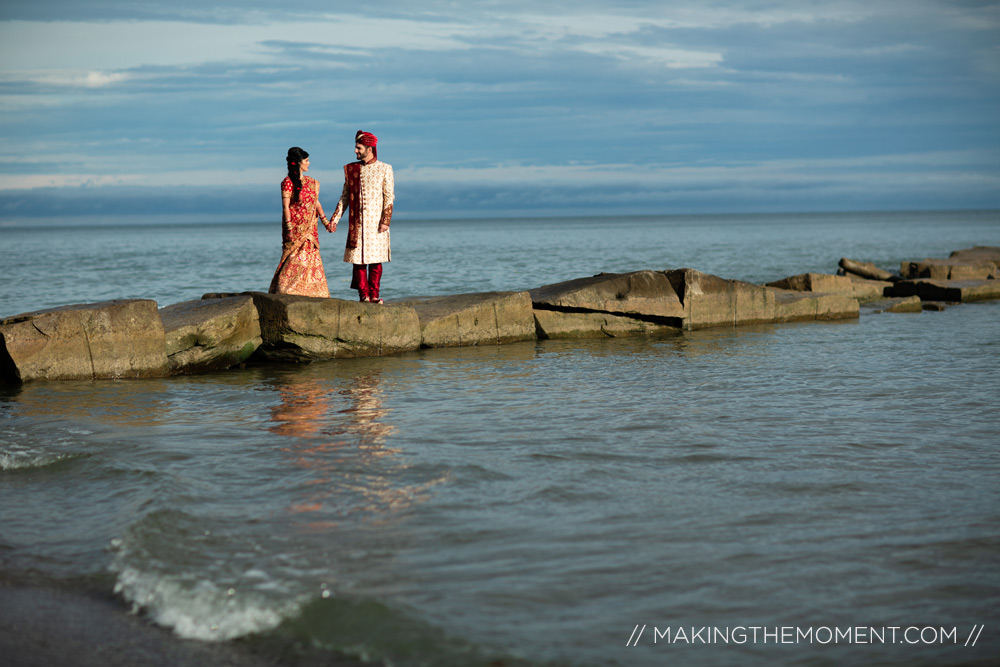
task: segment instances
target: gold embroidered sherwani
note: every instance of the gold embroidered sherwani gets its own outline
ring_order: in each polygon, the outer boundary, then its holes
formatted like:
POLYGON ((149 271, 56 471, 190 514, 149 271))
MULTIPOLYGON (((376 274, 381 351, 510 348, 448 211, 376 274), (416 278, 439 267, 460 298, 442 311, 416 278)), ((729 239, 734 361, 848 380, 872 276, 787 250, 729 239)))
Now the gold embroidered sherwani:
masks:
POLYGON ((388 225, 391 219, 394 199, 394 179, 391 165, 375 160, 366 164, 358 162, 345 165, 345 182, 341 197, 330 220, 331 225, 339 221, 345 209, 349 208, 349 226, 344 261, 354 264, 376 264, 391 261, 390 235, 388 229, 381 233, 377 230, 382 222, 388 225))

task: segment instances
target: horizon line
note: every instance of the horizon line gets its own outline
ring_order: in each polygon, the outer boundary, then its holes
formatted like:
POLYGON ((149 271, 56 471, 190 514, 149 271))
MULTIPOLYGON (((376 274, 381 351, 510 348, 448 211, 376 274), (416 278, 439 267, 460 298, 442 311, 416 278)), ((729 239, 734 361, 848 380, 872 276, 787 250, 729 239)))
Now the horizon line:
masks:
MULTIPOLYGON (((576 214, 572 213, 533 214, 513 212, 501 214, 475 214, 447 213, 414 216, 396 215, 394 219, 417 223, 455 221, 591 219, 617 218, 622 219, 648 218, 717 217, 754 217, 812 215, 914 214, 979 213, 1000 213, 1000 207, 994 208, 973 207, 965 208, 946 207, 940 208, 891 208, 773 210, 767 211, 719 211, 697 212, 601 214, 589 213, 576 214)), ((53 228, 78 227, 113 227, 132 226, 143 227, 166 224, 172 226, 235 225, 264 225, 279 224, 272 220, 219 216, 214 219, 181 219, 188 217, 183 214, 142 215, 138 221, 133 216, 123 215, 42 217, 0 220, 0 229, 21 229, 42 226, 53 228)))

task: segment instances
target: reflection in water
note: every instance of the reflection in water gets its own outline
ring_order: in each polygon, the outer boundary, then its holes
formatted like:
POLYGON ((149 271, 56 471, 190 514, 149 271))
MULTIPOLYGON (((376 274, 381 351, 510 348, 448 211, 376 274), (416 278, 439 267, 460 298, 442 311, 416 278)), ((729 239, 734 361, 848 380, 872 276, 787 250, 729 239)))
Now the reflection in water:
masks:
POLYGON ((162 379, 144 379, 123 381, 101 380, 83 380, 48 382, 35 382, 5 387, 0 397, 0 401, 17 405, 16 409, 9 407, 11 414, 35 417, 54 417, 79 424, 90 423, 105 423, 120 429, 154 427, 165 423, 164 416, 168 404, 164 397, 167 392, 168 382, 162 379))
POLYGON ((389 412, 385 407, 380 371, 352 378, 347 387, 336 392, 330 381, 302 374, 290 374, 279 387, 280 403, 272 409, 270 431, 283 437, 282 451, 287 452, 292 465, 309 472, 309 476, 295 491, 300 497, 289 507, 293 513, 306 515, 310 518, 306 526, 315 529, 335 527, 340 519, 360 512, 379 518, 425 499, 427 489, 441 480, 405 485, 407 465, 398 460, 401 451, 386 444, 396 427, 386 422, 389 412))

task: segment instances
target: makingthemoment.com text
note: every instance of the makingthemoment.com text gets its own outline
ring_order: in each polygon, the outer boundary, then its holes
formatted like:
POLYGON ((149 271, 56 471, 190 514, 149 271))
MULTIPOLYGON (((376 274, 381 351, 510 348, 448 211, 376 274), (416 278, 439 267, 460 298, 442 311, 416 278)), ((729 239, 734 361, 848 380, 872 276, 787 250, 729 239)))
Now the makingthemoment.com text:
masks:
MULTIPOLYGON (((792 626, 678 627, 652 628, 652 643, 683 644, 887 644, 962 644, 974 647, 984 626, 979 625, 974 626, 968 637, 960 636, 957 627, 929 626, 887 626, 877 627, 865 626, 833 627, 824 626, 803 628, 792 626)), ((648 626, 636 624, 626 646, 637 646, 648 626)))

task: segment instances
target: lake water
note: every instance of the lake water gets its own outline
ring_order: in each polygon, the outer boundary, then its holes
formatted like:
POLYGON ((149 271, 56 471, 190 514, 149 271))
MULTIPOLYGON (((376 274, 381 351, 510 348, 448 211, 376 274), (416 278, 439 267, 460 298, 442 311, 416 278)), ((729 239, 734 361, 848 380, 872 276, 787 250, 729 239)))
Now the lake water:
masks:
MULTIPOLYGON (((532 342, 290 366, 252 364, 222 373, 156 380, 34 383, 0 389, 0 578, 87 592, 103 590, 181 637, 279 648, 292 661, 344 655, 401 665, 843 664, 991 664, 1000 654, 1000 301, 914 314, 863 313, 859 320, 682 332, 651 338, 532 342)), ((974 245, 1000 245, 1000 212, 428 221, 394 221, 393 256, 382 281, 385 298, 528 288, 605 271, 687 268, 758 283, 808 271, 833 272, 843 256, 898 270, 899 261, 936 257, 974 245)), ((149 297, 164 306, 215 291, 265 290, 280 254, 279 225, 0 228, 0 317, 63 304, 149 297)), ((342 235, 320 236, 332 296, 351 299, 342 235)))

